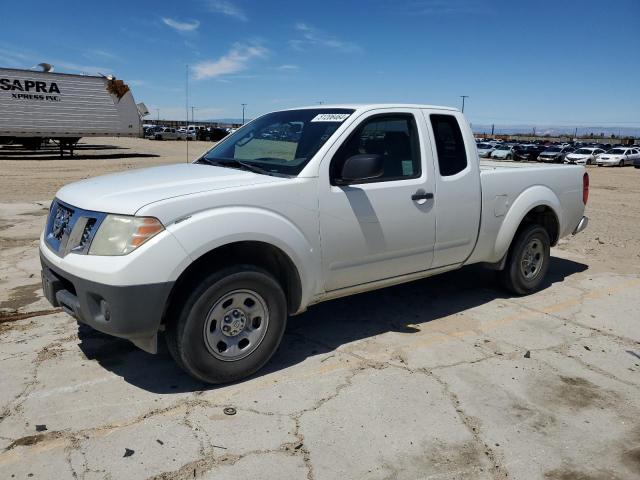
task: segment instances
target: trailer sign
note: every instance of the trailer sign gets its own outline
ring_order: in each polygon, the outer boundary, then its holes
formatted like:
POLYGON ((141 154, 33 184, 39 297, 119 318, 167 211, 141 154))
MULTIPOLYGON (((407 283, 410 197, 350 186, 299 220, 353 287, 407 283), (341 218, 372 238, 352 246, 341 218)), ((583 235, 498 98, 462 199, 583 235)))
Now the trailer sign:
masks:
POLYGON ((16 79, 12 80, 8 78, 0 78, 0 90, 11 91, 11 98, 19 100, 32 100, 58 102, 61 101, 60 95, 50 95, 52 94, 60 94, 60 90, 56 82, 51 82, 27 80, 22 80, 16 79), (18 93, 20 92, 35 92, 33 93, 18 93))
POLYGON ((60 91, 56 82, 48 83, 44 81, 21 80, 17 79, 12 80, 8 78, 0 78, 0 89, 7 91, 9 90, 16 91, 14 90, 26 92, 33 91, 37 93, 56 93, 60 94, 60 91))

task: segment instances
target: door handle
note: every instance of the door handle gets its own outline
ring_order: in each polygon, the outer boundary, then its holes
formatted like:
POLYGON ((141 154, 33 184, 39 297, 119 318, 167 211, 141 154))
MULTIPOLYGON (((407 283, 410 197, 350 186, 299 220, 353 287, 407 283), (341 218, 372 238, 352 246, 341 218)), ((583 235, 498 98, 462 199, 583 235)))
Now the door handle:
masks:
POLYGON ((412 201, 426 200, 433 199, 434 197, 433 193, 416 193, 411 196, 412 201))

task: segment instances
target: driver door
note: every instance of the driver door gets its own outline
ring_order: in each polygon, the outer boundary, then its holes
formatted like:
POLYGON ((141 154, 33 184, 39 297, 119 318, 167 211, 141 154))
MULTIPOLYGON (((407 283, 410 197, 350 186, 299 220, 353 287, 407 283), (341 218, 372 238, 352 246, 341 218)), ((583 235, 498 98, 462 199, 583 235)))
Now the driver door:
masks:
POLYGON ((325 291, 332 291, 427 270, 431 267, 435 238, 434 183, 433 164, 427 131, 419 112, 412 109, 396 110, 376 110, 365 113, 344 133, 328 152, 321 163, 319 185, 319 212, 325 291), (344 185, 336 185, 346 158, 359 154, 376 154, 382 156, 384 171, 381 177, 344 185))

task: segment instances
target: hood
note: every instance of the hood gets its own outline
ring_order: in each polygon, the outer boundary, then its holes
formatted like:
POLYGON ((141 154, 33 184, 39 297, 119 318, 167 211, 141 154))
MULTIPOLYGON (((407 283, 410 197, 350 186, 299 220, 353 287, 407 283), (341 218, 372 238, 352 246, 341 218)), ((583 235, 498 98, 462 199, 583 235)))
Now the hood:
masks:
POLYGON ((86 210, 129 215, 133 215, 143 206, 164 199, 203 192, 287 180, 279 177, 273 177, 235 169, 199 164, 178 164, 134 170, 96 177, 67 185, 58 191, 56 197, 66 203, 86 210))

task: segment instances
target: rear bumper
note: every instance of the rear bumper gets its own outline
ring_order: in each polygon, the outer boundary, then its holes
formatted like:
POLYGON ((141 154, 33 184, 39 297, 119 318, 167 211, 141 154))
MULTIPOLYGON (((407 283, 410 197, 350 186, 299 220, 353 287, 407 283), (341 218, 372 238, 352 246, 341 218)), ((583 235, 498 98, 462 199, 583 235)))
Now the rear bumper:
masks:
POLYGON ((580 221, 579 222, 572 233, 574 235, 581 232, 582 231, 588 226, 588 221, 589 221, 588 217, 584 216, 580 219, 580 221))
POLYGON ((86 324, 104 333, 129 340, 142 349, 150 353, 157 353, 157 334, 165 309, 174 282, 123 286, 114 286, 83 279, 64 271, 51 263, 41 254, 43 292, 48 301, 55 307, 59 307, 82 323, 86 324))

